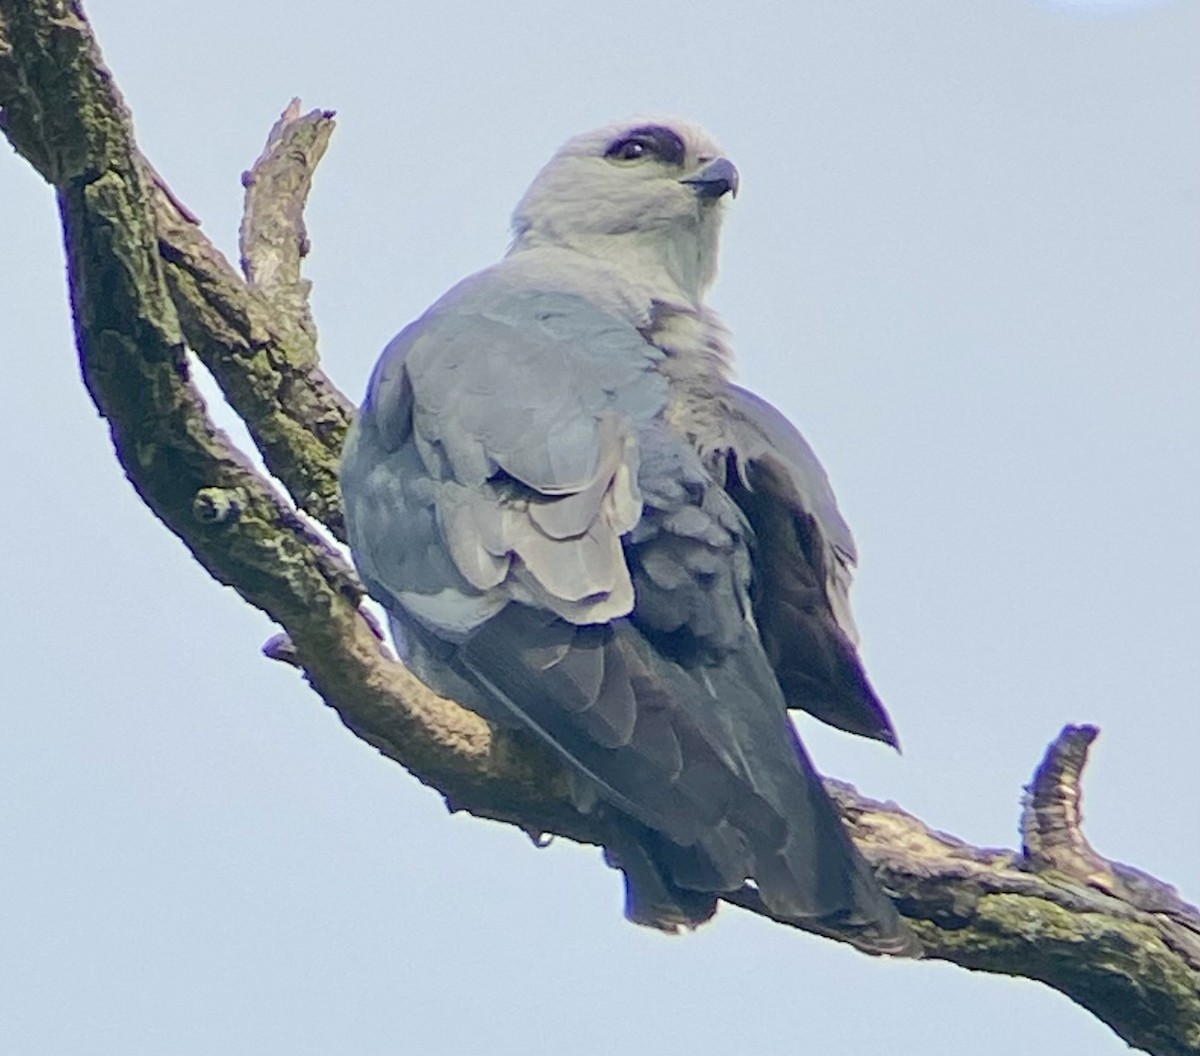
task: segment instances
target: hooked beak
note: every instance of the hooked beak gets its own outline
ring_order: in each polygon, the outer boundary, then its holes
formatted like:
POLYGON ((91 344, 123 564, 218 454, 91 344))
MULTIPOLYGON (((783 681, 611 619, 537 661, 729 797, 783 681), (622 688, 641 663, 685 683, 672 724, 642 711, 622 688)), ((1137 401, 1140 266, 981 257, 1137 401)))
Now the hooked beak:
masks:
POLYGON ((692 187, 699 198, 717 199, 728 193, 735 198, 738 191, 739 175, 735 166, 727 159, 722 157, 711 162, 693 176, 679 181, 692 187))

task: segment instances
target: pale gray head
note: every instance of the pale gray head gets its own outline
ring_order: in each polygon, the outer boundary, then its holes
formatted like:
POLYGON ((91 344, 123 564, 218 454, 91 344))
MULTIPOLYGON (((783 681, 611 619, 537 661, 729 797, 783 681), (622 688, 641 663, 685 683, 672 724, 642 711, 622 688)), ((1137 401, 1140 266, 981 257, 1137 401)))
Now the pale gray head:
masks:
POLYGON ((737 193, 738 172, 707 132, 689 122, 673 119, 636 121, 608 126, 571 138, 541 170, 515 210, 513 252, 547 245, 577 251, 609 263, 630 279, 661 287, 666 282, 696 304, 715 278, 720 225, 728 197, 737 193))

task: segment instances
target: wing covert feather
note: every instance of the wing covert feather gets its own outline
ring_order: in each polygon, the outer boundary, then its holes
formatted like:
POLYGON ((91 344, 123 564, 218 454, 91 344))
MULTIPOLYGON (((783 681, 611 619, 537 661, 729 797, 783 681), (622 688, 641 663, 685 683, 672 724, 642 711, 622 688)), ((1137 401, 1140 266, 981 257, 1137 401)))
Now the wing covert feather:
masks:
POLYGON ((514 294, 494 269, 460 285, 390 343, 376 368, 342 468, 360 508, 352 523, 352 546, 380 585, 418 618, 434 625, 448 605, 432 600, 446 589, 480 597, 477 605, 449 605, 456 635, 471 612, 490 615, 510 599, 541 607, 573 621, 602 620, 629 612, 635 600, 620 541, 640 517, 638 428, 666 404, 666 381, 651 368, 661 354, 631 325, 572 294, 539 292, 514 294), (406 482, 399 502, 388 473, 372 479, 364 467, 388 462, 406 482), (433 554, 428 568, 389 555, 411 547, 414 534, 420 549, 433 554))

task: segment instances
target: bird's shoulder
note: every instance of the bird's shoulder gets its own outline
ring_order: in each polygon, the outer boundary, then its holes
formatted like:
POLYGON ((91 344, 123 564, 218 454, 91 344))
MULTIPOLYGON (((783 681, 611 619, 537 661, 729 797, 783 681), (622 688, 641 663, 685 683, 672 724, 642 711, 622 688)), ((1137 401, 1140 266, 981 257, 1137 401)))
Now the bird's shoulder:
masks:
POLYGON ((662 353, 621 313, 549 276, 540 284, 527 267, 515 267, 507 260, 458 284, 395 338, 384 351, 372 377, 362 414, 385 447, 393 448, 414 434, 436 475, 452 476, 463 483, 478 484, 492 476, 497 465, 532 488, 562 490, 586 479, 594 467, 596 423, 609 412, 638 424, 659 413, 667 401, 667 385, 654 368, 662 353))

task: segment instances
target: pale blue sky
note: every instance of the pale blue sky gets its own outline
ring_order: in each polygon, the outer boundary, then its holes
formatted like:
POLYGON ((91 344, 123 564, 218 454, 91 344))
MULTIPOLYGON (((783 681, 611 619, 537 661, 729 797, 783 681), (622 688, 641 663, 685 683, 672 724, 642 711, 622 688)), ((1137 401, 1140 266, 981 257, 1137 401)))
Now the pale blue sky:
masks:
MULTIPOLYGON (((742 171, 714 302, 733 330, 742 379, 792 416, 824 460, 863 554, 855 601, 869 669, 899 728, 905 755, 804 724, 817 766, 976 844, 1013 846, 1021 789, 1049 739, 1069 720, 1102 726, 1085 789, 1088 834, 1103 854, 1140 866, 1199 898, 1200 514, 1197 3, 1097 4, 1021 0, 768 4, 689 3, 356 5, 255 1, 93 0, 87 5, 149 157, 232 256, 240 205, 239 180, 289 96, 339 111, 339 126, 309 209, 315 306, 326 370, 355 397, 384 341, 453 282, 501 255, 511 206, 556 145, 579 129, 638 113, 681 113, 710 127, 742 171)), ((932 964, 889 964, 728 910, 695 935, 673 941, 622 922, 619 879, 593 851, 559 843, 539 853, 515 830, 445 813, 438 797, 344 731, 293 671, 258 656, 273 627, 205 575, 134 497, 76 375, 53 196, 18 158, 0 157, 0 357, 7 586, 2 629, 8 657, 0 767, 0 1051, 26 1056, 69 1054, 671 1054, 1010 1054, 1013 1044, 1066 1056, 1116 1056, 1127 1048, 1091 1016, 1045 988, 932 964)))

